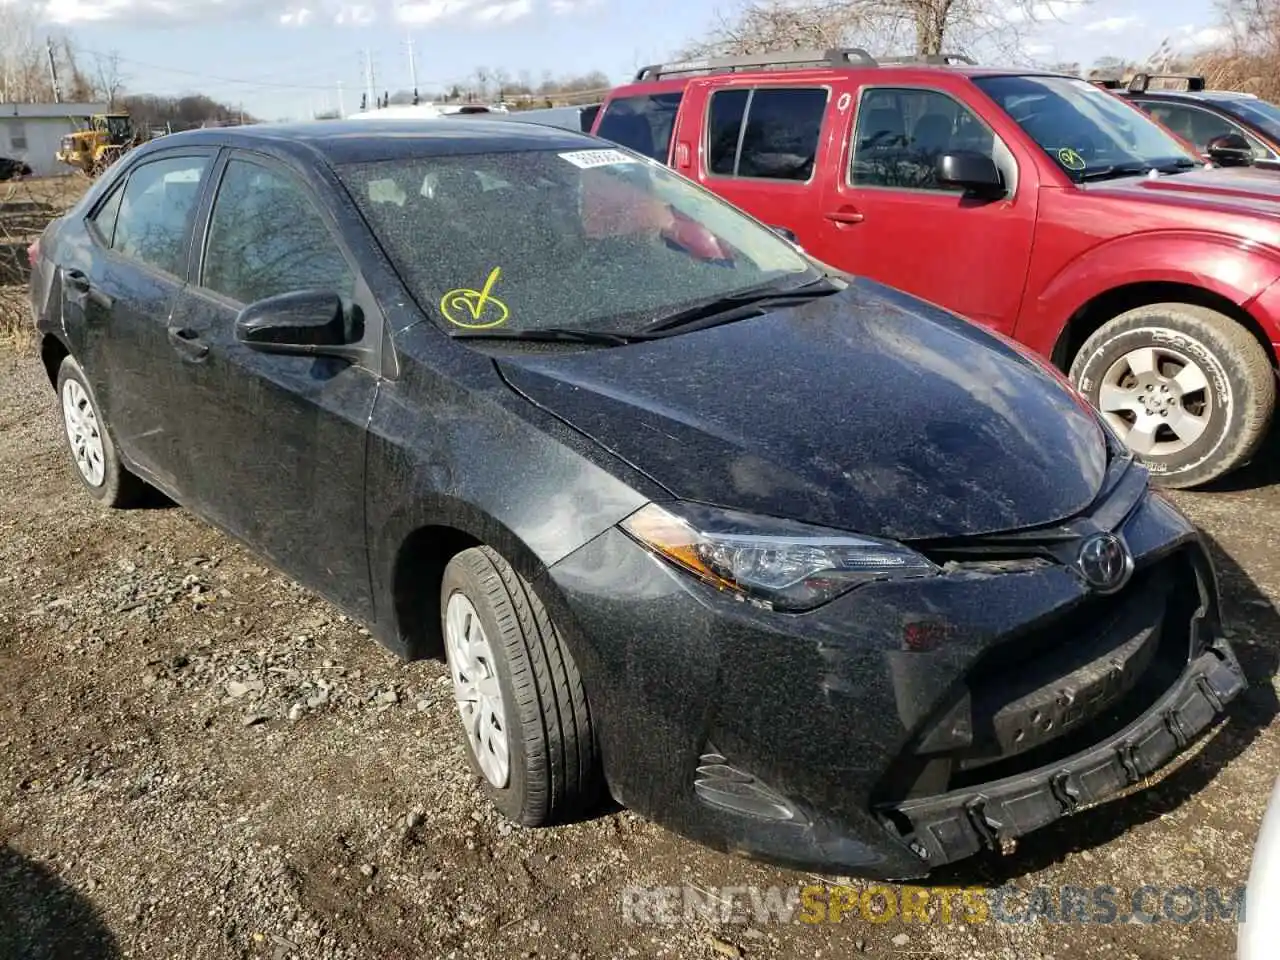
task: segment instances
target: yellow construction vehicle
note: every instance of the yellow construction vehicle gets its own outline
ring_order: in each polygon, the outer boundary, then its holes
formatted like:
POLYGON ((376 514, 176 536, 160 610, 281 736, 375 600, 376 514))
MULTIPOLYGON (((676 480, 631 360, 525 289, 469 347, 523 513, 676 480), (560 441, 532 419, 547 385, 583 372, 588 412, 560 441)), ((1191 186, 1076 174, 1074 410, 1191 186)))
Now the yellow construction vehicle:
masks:
POLYGON ((128 114, 103 114, 90 117, 88 127, 69 134, 63 137, 55 159, 70 166, 92 179, 97 177, 118 158, 141 142, 141 137, 135 131, 131 118, 128 114))

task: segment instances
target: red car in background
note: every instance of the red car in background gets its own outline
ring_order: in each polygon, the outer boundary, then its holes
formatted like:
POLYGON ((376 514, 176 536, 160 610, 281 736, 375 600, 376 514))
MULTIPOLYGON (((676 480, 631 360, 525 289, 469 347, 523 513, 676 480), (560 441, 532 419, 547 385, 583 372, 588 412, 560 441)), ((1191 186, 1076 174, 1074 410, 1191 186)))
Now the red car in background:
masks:
POLYGON ((1166 487, 1202 485, 1249 462, 1266 434, 1275 404, 1280 328, 1280 178, 1258 169, 1215 167, 1143 113, 1091 82, 1056 73, 979 67, 960 55, 878 61, 860 49, 796 52, 645 67, 606 98, 591 132, 675 168, 770 225, 790 233, 818 261, 898 287, 996 330, 1055 361, 1166 487))

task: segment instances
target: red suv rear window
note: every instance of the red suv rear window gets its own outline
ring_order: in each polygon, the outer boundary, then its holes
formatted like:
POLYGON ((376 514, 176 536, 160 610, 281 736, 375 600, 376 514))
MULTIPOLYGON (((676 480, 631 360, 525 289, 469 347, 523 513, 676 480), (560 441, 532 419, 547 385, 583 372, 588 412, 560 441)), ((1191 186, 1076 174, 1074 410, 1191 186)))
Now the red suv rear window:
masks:
POLYGON ((605 107, 596 134, 655 160, 667 162, 676 113, 682 98, 682 91, 620 97, 609 101, 605 107))

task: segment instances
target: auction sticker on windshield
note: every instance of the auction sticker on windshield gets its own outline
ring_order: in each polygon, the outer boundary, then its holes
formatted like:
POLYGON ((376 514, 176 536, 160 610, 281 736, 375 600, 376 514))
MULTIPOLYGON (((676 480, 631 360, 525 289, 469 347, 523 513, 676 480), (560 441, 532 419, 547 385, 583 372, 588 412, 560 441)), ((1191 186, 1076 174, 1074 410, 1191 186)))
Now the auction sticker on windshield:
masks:
POLYGON ((1084 170, 1087 165, 1085 160, 1073 148, 1065 147, 1058 150, 1058 157, 1061 164, 1069 170, 1076 171, 1084 170))
POLYGON ((637 159, 615 149, 599 149, 568 152, 557 154, 563 159, 582 169, 589 169, 600 166, 633 163, 637 163, 637 159))

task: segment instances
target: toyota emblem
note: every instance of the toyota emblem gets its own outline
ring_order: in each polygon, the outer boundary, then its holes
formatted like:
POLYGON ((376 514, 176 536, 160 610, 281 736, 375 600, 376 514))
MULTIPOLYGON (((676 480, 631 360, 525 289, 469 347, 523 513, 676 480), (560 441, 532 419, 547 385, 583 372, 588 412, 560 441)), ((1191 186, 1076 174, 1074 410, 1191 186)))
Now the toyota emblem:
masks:
POLYGON ((1116 592, 1126 584, 1133 570, 1133 561, 1125 542, 1113 533, 1103 532, 1088 536, 1080 546, 1077 561, 1078 570, 1087 583, 1097 591, 1104 594, 1116 592))

